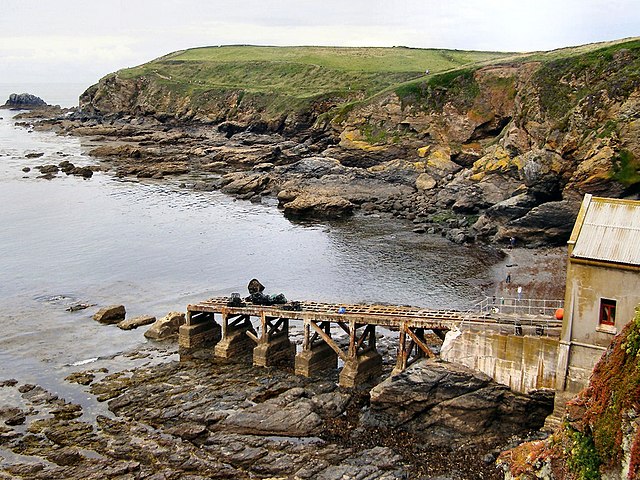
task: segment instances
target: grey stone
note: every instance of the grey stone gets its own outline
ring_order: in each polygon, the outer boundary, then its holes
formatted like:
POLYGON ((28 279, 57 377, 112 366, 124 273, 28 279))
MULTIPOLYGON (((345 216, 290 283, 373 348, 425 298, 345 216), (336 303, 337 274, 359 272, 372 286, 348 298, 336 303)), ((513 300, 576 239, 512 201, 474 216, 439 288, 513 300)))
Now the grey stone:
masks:
POLYGON ((30 109, 35 108, 46 107, 47 103, 40 98, 32 94, 26 93, 17 94, 12 92, 7 100, 4 105, 5 108, 11 108, 30 109))
POLYGON ((137 328, 141 326, 152 324, 156 321, 156 317, 147 315, 143 315, 119 322, 117 325, 119 329, 125 330, 129 330, 137 328))
POLYGON ((417 363, 374 387, 371 392, 371 408, 362 417, 364 425, 398 428, 420 434, 426 444, 442 446, 454 446, 463 444, 501 441, 513 435, 540 428, 545 418, 553 410, 553 400, 539 395, 526 395, 513 392, 507 387, 493 381, 489 376, 456 364, 429 360, 417 363))

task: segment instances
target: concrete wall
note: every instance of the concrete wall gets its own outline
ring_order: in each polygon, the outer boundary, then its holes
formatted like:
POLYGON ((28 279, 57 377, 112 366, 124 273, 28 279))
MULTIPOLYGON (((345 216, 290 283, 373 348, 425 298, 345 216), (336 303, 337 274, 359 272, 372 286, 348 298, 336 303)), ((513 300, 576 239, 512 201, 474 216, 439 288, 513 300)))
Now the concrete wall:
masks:
POLYGON ((468 367, 484 372, 498 382, 507 385, 513 390, 525 393, 533 389, 546 388, 554 388, 557 361, 558 339, 544 336, 534 336, 530 335, 520 336, 502 334, 489 330, 471 331, 467 330, 462 332, 458 337, 448 342, 441 353, 441 358, 448 361, 462 364, 468 367))

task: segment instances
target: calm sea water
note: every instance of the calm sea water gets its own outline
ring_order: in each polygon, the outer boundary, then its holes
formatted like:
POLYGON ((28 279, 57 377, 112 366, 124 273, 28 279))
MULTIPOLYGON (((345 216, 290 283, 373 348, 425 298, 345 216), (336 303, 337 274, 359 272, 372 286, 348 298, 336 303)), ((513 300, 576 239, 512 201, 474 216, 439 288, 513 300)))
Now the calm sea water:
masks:
POLYGON ((232 199, 217 192, 197 192, 180 188, 183 178, 167 183, 123 181, 98 172, 89 180, 62 174, 52 180, 39 179, 35 169, 25 174, 21 168, 69 160, 79 166, 96 162, 87 156, 81 140, 15 127, 11 111, 0 111, 0 245, 0 319, 4 329, 0 341, 0 379, 14 377, 47 385, 64 376, 74 363, 107 356, 146 344, 142 329, 127 332, 92 321, 91 316, 100 306, 119 303, 126 305, 128 317, 149 314, 160 317, 173 310, 184 311, 188 303, 237 291, 244 293, 249 280, 256 276, 267 288, 267 293, 284 293, 289 299, 346 302, 385 302, 439 308, 467 309, 482 293, 481 284, 492 276, 495 257, 476 248, 455 246, 436 236, 421 236, 399 228, 397 223, 369 217, 356 218, 346 223, 292 223, 273 205, 257 205, 232 199), (72 313, 64 309, 77 302, 96 304, 94 308, 72 313), (26 159, 27 153, 43 153, 42 158, 26 159))

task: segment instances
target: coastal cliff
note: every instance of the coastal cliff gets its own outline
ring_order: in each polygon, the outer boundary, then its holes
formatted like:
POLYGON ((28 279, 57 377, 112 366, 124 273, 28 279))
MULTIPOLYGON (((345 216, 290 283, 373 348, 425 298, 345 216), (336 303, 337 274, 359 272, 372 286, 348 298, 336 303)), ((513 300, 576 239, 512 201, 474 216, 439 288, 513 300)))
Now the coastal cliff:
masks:
MULTIPOLYGON (((499 242, 513 236, 530 245, 565 242, 584 193, 613 197, 636 197, 640 191, 640 40, 630 40, 527 55, 456 52, 403 49, 362 49, 360 61, 356 49, 311 49, 304 52, 273 48, 266 52, 255 47, 230 47, 190 50, 172 54, 142 66, 108 75, 81 95, 79 116, 101 124, 146 119, 166 125, 214 126, 228 138, 244 134, 271 136, 272 141, 250 139, 250 143, 269 147, 244 165, 219 169, 228 176, 216 185, 240 196, 274 194, 292 215, 344 216, 359 208, 365 211, 387 211, 415 222, 417 231, 439 231, 445 227, 448 238, 461 243, 479 239, 499 242), (306 171, 311 161, 316 168, 311 176, 306 171), (425 75, 424 65, 435 66, 425 75)), ((219 153, 204 150, 199 160, 220 161, 219 153)))

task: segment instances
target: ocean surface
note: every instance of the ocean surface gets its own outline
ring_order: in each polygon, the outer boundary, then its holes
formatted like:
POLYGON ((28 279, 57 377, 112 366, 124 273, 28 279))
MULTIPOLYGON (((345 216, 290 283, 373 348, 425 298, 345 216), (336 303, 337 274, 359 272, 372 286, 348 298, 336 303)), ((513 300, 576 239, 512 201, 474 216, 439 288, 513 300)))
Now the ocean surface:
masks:
POLYGON ((199 192, 179 187, 188 177, 159 182, 118 179, 100 172, 88 180, 60 173, 52 180, 41 179, 34 167, 68 160, 79 166, 98 163, 86 155, 87 146, 79 139, 14 126, 14 112, 0 109, 0 318, 4 331, 0 339, 0 379, 9 378, 38 383, 57 392, 71 388, 62 378, 83 365, 147 345, 142 329, 127 332, 95 322, 91 317, 100 306, 124 303, 129 317, 146 314, 162 317, 170 311, 185 311, 187 303, 234 292, 245 294, 248 281, 255 276, 266 286, 266 293, 284 293, 288 299, 345 302, 383 302, 437 308, 469 309, 484 293, 483 286, 492 281, 498 259, 477 247, 456 246, 439 237, 412 233, 410 224, 400 229, 398 223, 374 217, 358 217, 343 223, 290 222, 273 203, 259 204, 235 200, 217 192, 199 192), (96 304, 91 308, 71 313, 65 309, 76 303, 96 304), (25 158, 28 153, 42 153, 41 158, 25 158))

